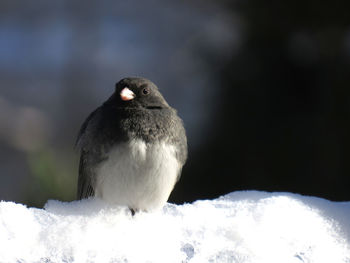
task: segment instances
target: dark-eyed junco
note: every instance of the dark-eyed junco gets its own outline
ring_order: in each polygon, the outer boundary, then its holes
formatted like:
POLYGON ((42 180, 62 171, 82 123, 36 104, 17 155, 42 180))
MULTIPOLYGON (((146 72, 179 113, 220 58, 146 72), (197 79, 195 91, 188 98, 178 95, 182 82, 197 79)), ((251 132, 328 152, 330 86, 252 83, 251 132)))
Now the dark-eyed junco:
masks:
POLYGON ((178 117, 176 110, 169 106, 154 83, 144 78, 124 78, 116 84, 115 91, 110 98, 88 116, 80 130, 77 141, 77 145, 81 151, 77 198, 82 199, 91 196, 96 196, 115 204, 128 206, 132 211, 149 211, 161 208, 166 202, 175 184, 179 180, 182 168, 187 158, 187 140, 182 120, 178 117))

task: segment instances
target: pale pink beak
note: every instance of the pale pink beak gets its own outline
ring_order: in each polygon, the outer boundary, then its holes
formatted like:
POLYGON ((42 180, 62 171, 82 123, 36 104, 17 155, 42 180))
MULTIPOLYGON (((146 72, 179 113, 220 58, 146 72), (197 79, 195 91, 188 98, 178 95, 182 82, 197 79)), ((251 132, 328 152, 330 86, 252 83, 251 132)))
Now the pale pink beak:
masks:
POLYGON ((135 94, 128 88, 126 87, 120 92, 120 96, 123 101, 127 101, 131 100, 135 98, 135 94))

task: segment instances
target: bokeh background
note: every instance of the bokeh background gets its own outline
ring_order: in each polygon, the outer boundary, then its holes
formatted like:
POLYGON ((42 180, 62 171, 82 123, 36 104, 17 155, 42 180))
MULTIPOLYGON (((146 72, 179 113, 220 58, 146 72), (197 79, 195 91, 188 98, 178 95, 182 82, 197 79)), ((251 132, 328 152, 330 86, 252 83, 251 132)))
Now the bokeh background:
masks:
POLYGON ((177 1, 173 0, 129 1, 88 0, 84 1, 59 0, 51 1, 42 0, 32 1, 2 0, 0 4, 0 199, 14 201, 40 207, 49 199, 74 200, 75 196, 79 154, 74 148, 77 131, 88 114, 112 94, 115 82, 126 76, 141 76, 154 80, 170 104, 177 109, 186 126, 189 144, 189 158, 180 181, 171 196, 170 201, 180 203, 214 197, 238 190, 286 191, 323 197, 332 200, 350 200, 350 28, 350 1, 325 2, 312 0, 302 1, 289 0, 264 2, 256 0, 210 1, 177 1))

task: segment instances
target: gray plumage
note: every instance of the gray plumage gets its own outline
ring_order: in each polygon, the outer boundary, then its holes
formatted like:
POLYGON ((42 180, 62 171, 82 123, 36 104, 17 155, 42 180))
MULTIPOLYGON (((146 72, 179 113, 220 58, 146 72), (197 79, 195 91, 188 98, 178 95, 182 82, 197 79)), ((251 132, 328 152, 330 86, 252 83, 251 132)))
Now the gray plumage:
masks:
POLYGON ((165 204, 175 184, 179 180, 182 168, 187 158, 187 140, 182 121, 177 115, 176 110, 169 106, 154 83, 144 78, 124 78, 116 84, 115 92, 104 104, 91 113, 83 124, 78 135, 77 144, 81 152, 79 172, 77 198, 79 199, 96 196, 116 204, 129 206, 132 210, 151 210, 160 208, 165 204))

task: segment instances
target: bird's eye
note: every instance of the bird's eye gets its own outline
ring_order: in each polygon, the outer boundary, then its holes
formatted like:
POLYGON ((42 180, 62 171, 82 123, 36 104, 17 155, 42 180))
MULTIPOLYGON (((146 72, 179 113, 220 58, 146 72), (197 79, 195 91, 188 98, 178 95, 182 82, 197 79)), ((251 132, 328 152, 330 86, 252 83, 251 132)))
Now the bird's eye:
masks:
POLYGON ((145 88, 143 88, 142 91, 143 95, 148 95, 150 93, 150 89, 147 87, 145 88))

